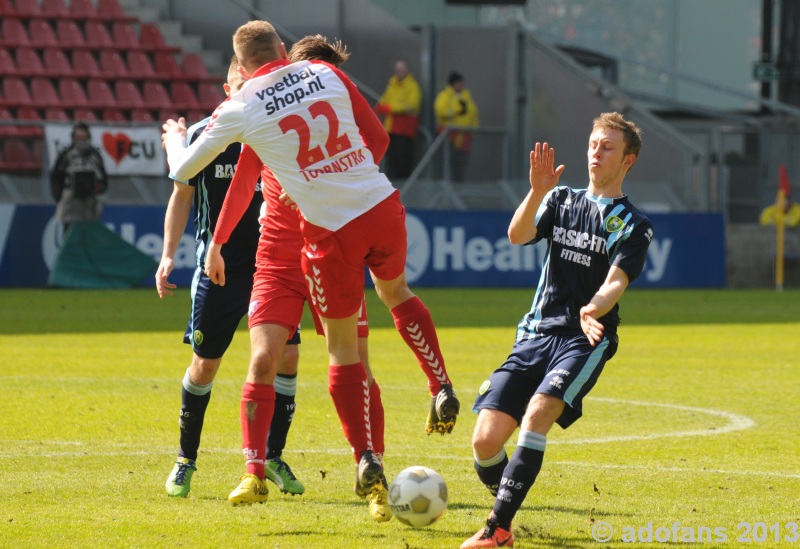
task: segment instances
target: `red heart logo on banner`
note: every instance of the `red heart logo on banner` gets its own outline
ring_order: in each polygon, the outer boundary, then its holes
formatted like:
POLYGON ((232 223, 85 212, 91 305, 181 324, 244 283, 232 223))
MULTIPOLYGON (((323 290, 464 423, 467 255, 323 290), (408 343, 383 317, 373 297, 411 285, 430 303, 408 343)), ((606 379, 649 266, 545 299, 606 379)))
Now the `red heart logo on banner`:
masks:
POLYGON ((115 162, 118 166, 130 152, 131 146, 131 140, 129 136, 123 133, 112 134, 108 132, 103 134, 102 139, 104 149, 115 162))

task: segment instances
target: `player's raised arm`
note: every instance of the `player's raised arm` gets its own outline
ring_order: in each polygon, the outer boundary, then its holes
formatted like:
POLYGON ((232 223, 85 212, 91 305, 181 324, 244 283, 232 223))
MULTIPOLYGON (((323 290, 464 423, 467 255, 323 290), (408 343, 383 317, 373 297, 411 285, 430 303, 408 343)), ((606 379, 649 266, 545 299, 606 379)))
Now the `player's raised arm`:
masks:
POLYGON ((546 142, 542 144, 537 142, 534 150, 530 152, 530 169, 529 178, 531 189, 515 212, 508 230, 509 241, 514 244, 526 244, 535 238, 537 233, 536 223, 536 215, 540 205, 546 194, 556 186, 566 166, 560 165, 555 169, 555 151, 546 142))

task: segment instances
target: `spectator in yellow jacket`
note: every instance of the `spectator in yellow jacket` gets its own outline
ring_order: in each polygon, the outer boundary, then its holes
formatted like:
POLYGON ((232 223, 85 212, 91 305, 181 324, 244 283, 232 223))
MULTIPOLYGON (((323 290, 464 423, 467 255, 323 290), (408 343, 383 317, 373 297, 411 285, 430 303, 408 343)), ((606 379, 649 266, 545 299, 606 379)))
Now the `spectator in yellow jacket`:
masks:
POLYGON ((448 78, 448 85, 435 97, 434 108, 437 124, 440 132, 446 127, 452 128, 449 133, 450 155, 450 171, 451 179, 455 181, 463 181, 471 149, 473 134, 472 128, 477 128, 479 124, 478 109, 469 91, 464 84, 464 77, 456 72, 451 72, 448 78))
POLYGON ((411 73, 405 60, 401 59, 395 62, 394 73, 390 78, 388 84, 375 109, 377 113, 383 117, 384 126, 390 137, 390 143, 385 156, 386 162, 385 173, 389 179, 406 179, 412 171, 415 163, 414 158, 415 154, 414 145, 417 134, 422 97, 422 92, 420 86, 411 73))

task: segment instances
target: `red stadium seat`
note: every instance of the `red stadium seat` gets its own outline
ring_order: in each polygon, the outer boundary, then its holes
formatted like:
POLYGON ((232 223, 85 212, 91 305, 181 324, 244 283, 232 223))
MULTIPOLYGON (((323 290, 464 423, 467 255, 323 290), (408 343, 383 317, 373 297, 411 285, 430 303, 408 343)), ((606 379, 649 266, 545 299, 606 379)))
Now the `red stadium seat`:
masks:
POLYGON ((60 99, 52 82, 48 77, 36 77, 31 79, 30 84, 30 92, 32 99, 32 105, 44 108, 55 107, 60 106, 60 99))
POLYGON ((176 81, 171 84, 171 97, 173 104, 182 109, 192 110, 200 108, 197 96, 194 90, 187 82, 181 81, 176 81))
POLYGON ((162 83, 157 81, 146 81, 143 85, 142 95, 149 108, 160 109, 165 109, 170 107, 172 103, 169 93, 162 83))
POLYGON ((182 76, 182 71, 174 54, 162 51, 158 51, 154 53, 154 65, 156 73, 164 78, 168 79, 181 78, 182 76))
POLYGON ((16 77, 4 77, 2 80, 2 100, 4 105, 13 107, 24 106, 32 106, 33 101, 27 85, 23 79, 16 77))
POLYGON ((103 110, 102 114, 102 118, 104 121, 117 122, 127 122, 128 120, 123 112, 119 109, 112 108, 108 108, 103 110))
POLYGON ((93 3, 92 0, 71 0, 69 7, 70 17, 77 19, 82 19, 86 20, 97 19, 98 15, 93 3))
POLYGON ((61 99, 61 104, 67 108, 73 108, 89 106, 89 100, 83 87, 77 79, 73 78, 64 78, 59 80, 58 85, 58 93, 61 99))
POLYGON ((75 121, 94 122, 99 120, 96 114, 93 109, 85 107, 78 107, 73 112, 73 118, 75 121))
POLYGON ((207 82, 198 84, 198 100, 201 106, 207 108, 210 114, 225 98, 221 85, 213 83, 207 82))
POLYGON ((60 47, 65 48, 84 46, 85 40, 83 32, 74 20, 64 19, 59 19, 56 24, 56 38, 60 47))
POLYGON ((117 0, 98 0, 96 8, 97 16, 105 20, 133 22, 139 20, 135 17, 127 15, 117 0))
POLYGON ((0 74, 7 76, 11 76, 17 73, 16 63, 9 50, 5 48, 0 48, 0 74))
POLYGON ((68 122, 72 122, 72 119, 65 109, 56 107, 53 107, 45 109, 45 115, 44 119, 47 121, 68 122))
POLYGON ((139 30, 139 42, 143 48, 154 51, 168 51, 174 53, 179 52, 180 48, 168 46, 165 41, 158 25, 154 23, 141 23, 139 30))
POLYGON ((133 81, 129 80, 118 80, 114 82, 114 93, 119 107, 124 109, 141 108, 146 105, 139 89, 133 81))
POLYGON ((28 32, 29 40, 31 45, 40 48, 57 46, 56 36, 52 25, 46 19, 31 19, 28 24, 28 32))
POLYGON ((124 50, 134 50, 142 48, 138 37, 133 27, 128 23, 120 21, 113 21, 111 29, 111 37, 115 47, 124 50))
POLYGON ((149 110, 143 109, 134 109, 131 113, 131 121, 138 122, 146 122, 151 123, 155 121, 153 115, 149 110))
POLYGON ((104 78, 114 79, 115 78, 128 78, 128 68, 122 56, 121 52, 115 49, 105 49, 100 52, 99 61, 99 68, 104 78))
POLYGON ((73 72, 76 77, 87 78, 100 77, 100 71, 97 60, 92 52, 86 49, 77 49, 72 52, 72 60, 73 72))
POLYGON ((20 128, 16 123, 16 118, 8 108, 0 108, 0 137, 9 136, 16 136, 21 135, 20 128))
POLYGON ((20 131, 20 135, 39 137, 43 136, 44 132, 43 128, 41 124, 42 118, 37 108, 29 106, 18 107, 16 111, 16 117, 19 122, 29 122, 29 124, 21 124, 19 127, 20 131))
POLYGON ((59 48, 48 48, 44 50, 43 57, 44 72, 53 77, 61 77, 70 76, 72 73, 72 67, 70 62, 63 50, 59 48))
POLYGON ((0 13, 3 17, 15 15, 16 10, 13 4, 12 0, 0 0, 0 13))
POLYGON ((38 0, 14 0, 15 12, 15 16, 22 18, 40 17, 42 13, 38 0))
POLYGON ((193 53, 185 53, 182 58, 181 64, 182 72, 189 76, 200 79, 210 76, 204 61, 200 55, 193 53))
POLYGON ((22 46, 28 46, 30 42, 29 36, 26 28, 23 24, 21 20, 13 17, 3 17, 0 26, 0 37, 1 35, 5 46, 17 47, 22 46))
POLYGON ((113 91, 106 80, 98 79, 92 79, 88 81, 87 88, 87 95, 91 105, 97 108, 110 108, 116 106, 116 100, 113 91))
POLYGON ((85 46, 92 49, 103 49, 115 47, 111 38, 111 35, 103 22, 95 20, 87 20, 84 27, 85 46))
POLYGON ((42 164, 36 162, 30 149, 23 139, 15 138, 3 139, 2 158, 0 161, 0 168, 9 171, 34 171, 43 169, 42 164))
POLYGON ((54 19, 64 19, 70 16, 69 10, 63 0, 42 0, 41 7, 41 11, 43 16, 54 19))
POLYGON ((17 73, 21 75, 32 76, 41 75, 45 73, 44 66, 40 57, 36 50, 30 47, 19 47, 16 51, 16 61, 17 73))
POLYGON ((173 108, 163 109, 158 112, 158 116, 157 118, 159 122, 164 122, 169 119, 177 120, 178 118, 182 116, 177 109, 173 108))
POLYGON ((140 79, 155 78, 156 74, 153 64, 148 54, 143 51, 135 50, 127 52, 127 65, 129 73, 128 73, 131 78, 140 79))

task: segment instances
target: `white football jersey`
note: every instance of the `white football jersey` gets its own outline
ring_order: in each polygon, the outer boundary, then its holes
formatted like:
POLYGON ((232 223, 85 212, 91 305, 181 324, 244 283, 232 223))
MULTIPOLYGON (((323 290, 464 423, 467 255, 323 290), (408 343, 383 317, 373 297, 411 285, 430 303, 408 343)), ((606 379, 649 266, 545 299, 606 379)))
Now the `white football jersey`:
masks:
POLYGON ((250 145, 264 164, 270 168, 284 189, 297 204, 304 218, 314 225, 334 231, 369 210, 389 196, 395 190, 385 175, 380 172, 371 153, 363 143, 356 122, 350 92, 340 72, 327 64, 305 61, 295 63, 276 61, 263 67, 234 95, 217 108, 203 134, 187 149, 181 151, 172 139, 167 144, 168 161, 172 176, 180 180, 188 179, 201 169, 230 143, 239 142, 250 145))

